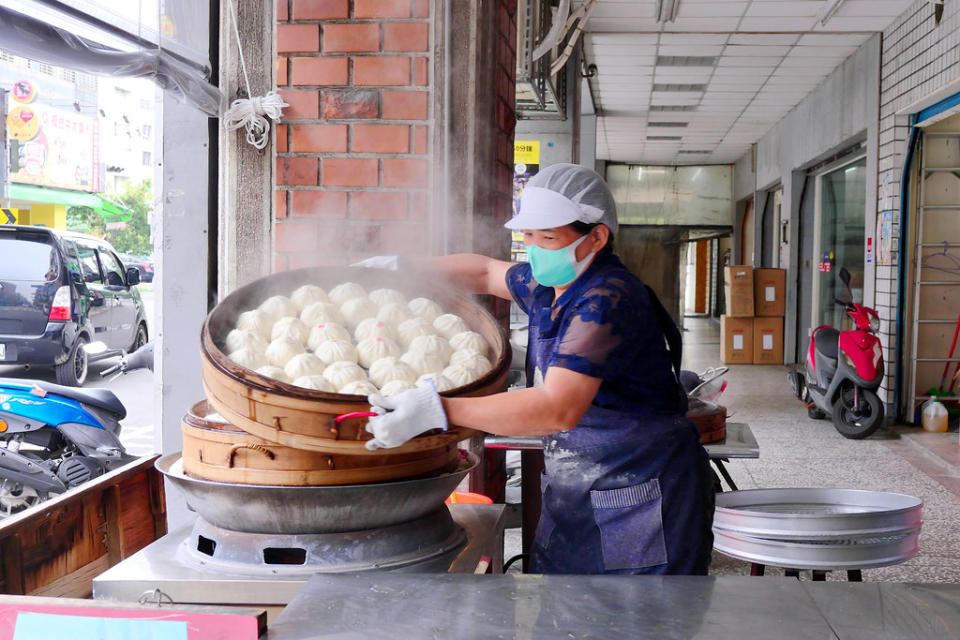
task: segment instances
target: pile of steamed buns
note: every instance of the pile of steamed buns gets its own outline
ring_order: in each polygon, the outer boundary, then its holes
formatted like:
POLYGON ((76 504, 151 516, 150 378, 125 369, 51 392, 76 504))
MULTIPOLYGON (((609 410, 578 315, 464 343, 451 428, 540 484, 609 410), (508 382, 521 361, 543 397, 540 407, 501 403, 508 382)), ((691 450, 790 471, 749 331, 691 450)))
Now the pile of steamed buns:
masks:
POLYGON ((420 297, 409 300, 396 289, 379 289, 368 292, 358 283, 346 282, 326 291, 316 285, 302 285, 289 296, 275 295, 265 300, 258 308, 242 312, 222 345, 230 360, 269 378, 307 389, 343 394, 366 395, 377 392, 389 396, 425 384, 430 378, 439 393, 474 382, 492 369, 489 345, 479 333, 472 331, 461 317, 446 312, 434 301, 420 297))

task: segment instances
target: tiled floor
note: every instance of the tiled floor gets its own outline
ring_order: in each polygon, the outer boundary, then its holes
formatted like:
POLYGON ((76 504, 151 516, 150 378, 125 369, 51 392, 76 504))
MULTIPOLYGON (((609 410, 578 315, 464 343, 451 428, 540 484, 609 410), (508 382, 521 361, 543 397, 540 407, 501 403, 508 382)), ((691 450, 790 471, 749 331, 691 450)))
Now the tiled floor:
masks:
MULTIPOLYGON (((956 431, 933 435, 913 426, 898 426, 882 430, 866 440, 849 440, 840 435, 829 420, 810 420, 805 407, 792 395, 785 367, 732 365, 725 378, 729 384, 719 402, 727 407, 732 421, 748 423, 759 443, 760 459, 731 460, 727 467, 740 489, 779 487, 833 487, 890 491, 917 496, 925 501, 920 554, 903 564, 863 571, 863 581, 930 582, 960 582, 960 448, 956 431)), ((705 318, 687 318, 684 336, 684 368, 698 371, 719 364, 719 323, 705 318)), ((711 572, 716 575, 748 575, 750 565, 715 552, 711 572)), ((519 552, 519 529, 508 530, 506 557, 519 552)), ((828 573, 828 580, 845 580, 843 572, 828 573)), ((782 569, 767 568, 767 575, 782 575, 782 569)))
MULTIPOLYGON (((902 564, 863 571, 864 581, 933 582, 960 582, 960 448, 956 431, 935 435, 913 426, 894 426, 862 441, 843 438, 828 420, 819 421, 808 418, 805 407, 792 396, 784 367, 732 365, 726 377, 728 385, 720 402, 728 408, 732 420, 749 424, 760 445, 760 459, 734 460, 727 466, 740 489, 775 487, 834 487, 891 491, 923 498, 925 523, 921 534, 919 555, 902 564)), ((719 324, 707 319, 686 319, 684 367, 697 371, 719 363, 719 324)), ((749 564, 715 553, 711 574, 724 575, 749 573, 749 564)), ((833 572, 828 579, 844 579, 842 572, 833 572)))

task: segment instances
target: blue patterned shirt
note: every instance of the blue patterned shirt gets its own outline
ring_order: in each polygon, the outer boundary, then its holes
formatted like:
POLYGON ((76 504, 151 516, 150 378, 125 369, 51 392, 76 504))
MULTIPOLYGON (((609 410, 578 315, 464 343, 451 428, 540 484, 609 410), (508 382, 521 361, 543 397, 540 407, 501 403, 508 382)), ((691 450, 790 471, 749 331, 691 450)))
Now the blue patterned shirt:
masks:
POLYGON ((545 362, 536 362, 532 353, 527 373, 529 384, 534 380, 534 367, 538 367, 544 376, 550 367, 560 367, 603 380, 593 403, 600 408, 627 411, 678 412, 680 404, 678 386, 665 340, 654 306, 643 283, 627 270, 619 258, 611 254, 600 254, 554 304, 554 289, 540 285, 533 279, 530 263, 519 263, 509 268, 506 278, 508 288, 518 304, 530 317, 529 344, 532 349, 536 340, 556 339, 556 347, 545 362))

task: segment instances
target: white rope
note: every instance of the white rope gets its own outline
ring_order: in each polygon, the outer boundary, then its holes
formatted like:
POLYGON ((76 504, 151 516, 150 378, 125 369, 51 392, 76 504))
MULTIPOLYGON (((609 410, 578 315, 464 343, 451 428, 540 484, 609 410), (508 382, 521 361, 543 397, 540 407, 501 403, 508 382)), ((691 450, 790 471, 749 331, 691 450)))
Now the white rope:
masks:
POLYGON ((248 97, 234 100, 223 116, 224 125, 231 131, 244 127, 246 131, 246 141, 258 149, 265 148, 269 140, 270 123, 264 115, 277 122, 281 117, 283 108, 289 106, 275 91, 269 91, 263 96, 253 96, 251 90, 242 49, 233 0, 229 0, 228 4, 230 17, 237 42, 241 66, 248 97))

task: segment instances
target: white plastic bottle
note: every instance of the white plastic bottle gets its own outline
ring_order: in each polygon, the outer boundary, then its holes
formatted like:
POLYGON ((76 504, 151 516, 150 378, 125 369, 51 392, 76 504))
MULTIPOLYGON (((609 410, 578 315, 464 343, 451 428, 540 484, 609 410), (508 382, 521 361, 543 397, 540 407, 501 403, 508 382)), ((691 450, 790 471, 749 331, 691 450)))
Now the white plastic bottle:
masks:
POLYGON ((937 400, 933 398, 923 405, 922 416, 922 425, 925 431, 939 433, 946 432, 948 427, 948 414, 946 408, 937 400))

